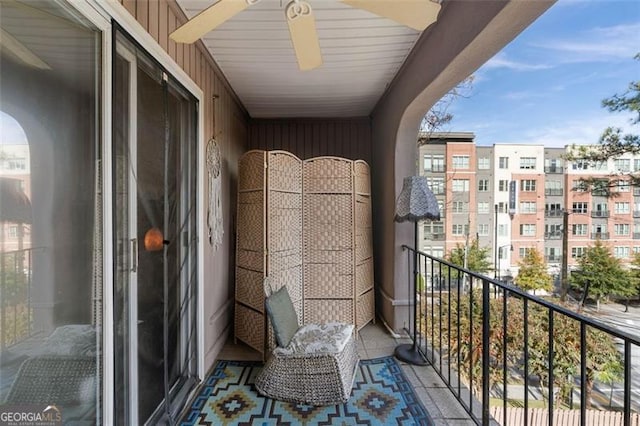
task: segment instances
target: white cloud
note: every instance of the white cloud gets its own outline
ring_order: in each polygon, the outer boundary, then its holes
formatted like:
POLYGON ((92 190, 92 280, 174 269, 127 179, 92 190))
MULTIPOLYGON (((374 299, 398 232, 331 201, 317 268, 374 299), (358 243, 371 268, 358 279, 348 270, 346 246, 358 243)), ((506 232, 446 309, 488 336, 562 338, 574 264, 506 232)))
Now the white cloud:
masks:
POLYGON ((506 53, 500 52, 488 61, 482 68, 489 69, 506 68, 515 71, 533 71, 552 68, 552 66, 547 64, 532 64, 524 62, 520 62, 508 59, 506 53))
POLYGON ((573 38, 565 38, 551 39, 540 42, 532 43, 531 46, 559 53, 555 59, 560 63, 576 63, 608 61, 621 59, 629 60, 638 52, 638 34, 640 34, 640 22, 629 24, 623 24, 607 27, 596 27, 578 34, 573 38))
POLYGON ((614 115, 605 114, 568 120, 561 124, 552 124, 548 126, 535 129, 531 129, 516 137, 512 142, 531 144, 542 144, 548 147, 563 147, 567 145, 578 144, 596 144, 604 130, 610 126, 622 128, 624 132, 630 132, 634 129, 637 133, 637 128, 633 129, 630 123, 631 114, 625 115, 622 114, 614 115))

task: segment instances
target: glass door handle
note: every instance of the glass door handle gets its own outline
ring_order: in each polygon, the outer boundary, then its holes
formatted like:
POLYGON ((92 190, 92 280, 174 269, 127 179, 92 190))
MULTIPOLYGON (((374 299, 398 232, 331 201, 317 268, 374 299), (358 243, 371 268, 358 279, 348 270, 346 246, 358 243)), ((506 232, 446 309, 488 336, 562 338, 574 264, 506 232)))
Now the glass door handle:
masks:
POLYGON ((133 272, 137 272, 138 264, 138 245, 137 240, 138 239, 135 238, 131 239, 131 271, 133 272))

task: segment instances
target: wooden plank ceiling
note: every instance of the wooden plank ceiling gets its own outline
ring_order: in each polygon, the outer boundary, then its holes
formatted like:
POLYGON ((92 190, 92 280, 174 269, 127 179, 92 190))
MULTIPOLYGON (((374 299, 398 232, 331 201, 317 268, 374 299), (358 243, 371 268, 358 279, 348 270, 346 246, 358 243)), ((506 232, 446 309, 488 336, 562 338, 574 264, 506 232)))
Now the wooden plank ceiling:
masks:
MULTIPOLYGON (((421 33, 365 11, 352 8, 336 0, 308 0, 314 10, 324 63, 321 67, 310 71, 299 71, 284 14, 288 0, 262 0, 234 17, 206 35, 203 40, 252 117, 342 117, 365 116, 369 114, 407 57, 421 33)), ((191 17, 212 4, 216 0, 177 0, 187 15, 191 17)))

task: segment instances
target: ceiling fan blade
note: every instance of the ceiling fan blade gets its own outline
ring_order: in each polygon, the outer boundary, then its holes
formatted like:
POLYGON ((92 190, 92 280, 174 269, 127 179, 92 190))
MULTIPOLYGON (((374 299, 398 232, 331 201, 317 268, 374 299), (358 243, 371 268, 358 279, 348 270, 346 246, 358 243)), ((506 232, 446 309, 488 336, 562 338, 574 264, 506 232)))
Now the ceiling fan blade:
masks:
POLYGON ((430 0, 342 0, 340 1, 355 8, 363 9, 414 29, 421 31, 436 21, 441 5, 430 0))
POLYGON ((299 1, 293 1, 286 7, 286 15, 292 41, 300 70, 311 70, 323 64, 313 11, 307 2, 301 0, 299 1))
POLYGON ((219 0, 218 2, 198 14, 170 34, 170 38, 179 43, 193 43, 206 34, 248 7, 256 3, 260 0, 219 0))

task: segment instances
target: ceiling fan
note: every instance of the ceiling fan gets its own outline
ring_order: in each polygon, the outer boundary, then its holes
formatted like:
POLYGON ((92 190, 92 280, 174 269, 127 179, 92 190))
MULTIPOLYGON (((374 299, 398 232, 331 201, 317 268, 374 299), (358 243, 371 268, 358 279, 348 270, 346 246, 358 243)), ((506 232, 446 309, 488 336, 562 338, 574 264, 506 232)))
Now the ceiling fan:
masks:
MULTIPOLYGON (((293 0, 285 7, 285 15, 289 28, 291 38, 300 70, 310 70, 322 65, 322 59, 313 11, 310 4, 303 0, 293 0)), ((414 29, 422 31, 436 21, 441 5, 433 0, 340 0, 341 2, 356 8, 363 9, 414 29)), ((180 43, 193 43, 206 34, 245 9, 262 0, 219 0, 170 34, 171 39, 180 43)))

